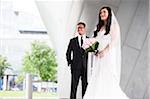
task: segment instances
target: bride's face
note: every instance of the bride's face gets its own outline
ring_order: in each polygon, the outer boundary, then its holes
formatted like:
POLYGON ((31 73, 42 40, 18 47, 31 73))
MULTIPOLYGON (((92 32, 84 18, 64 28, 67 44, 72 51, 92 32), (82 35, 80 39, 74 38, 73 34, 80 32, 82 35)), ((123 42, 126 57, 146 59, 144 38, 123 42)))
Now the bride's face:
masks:
POLYGON ((107 9, 105 8, 101 10, 100 13, 101 20, 106 21, 107 19, 109 14, 107 9))

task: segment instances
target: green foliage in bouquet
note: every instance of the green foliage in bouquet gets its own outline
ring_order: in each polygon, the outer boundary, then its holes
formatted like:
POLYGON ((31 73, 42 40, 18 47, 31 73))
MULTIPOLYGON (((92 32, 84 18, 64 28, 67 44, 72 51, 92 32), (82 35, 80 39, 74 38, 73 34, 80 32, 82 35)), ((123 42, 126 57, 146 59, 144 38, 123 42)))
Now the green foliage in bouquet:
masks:
POLYGON ((91 52, 95 52, 97 49, 99 45, 99 42, 98 41, 96 42, 89 47, 90 48, 85 49, 85 51, 86 53, 91 52))

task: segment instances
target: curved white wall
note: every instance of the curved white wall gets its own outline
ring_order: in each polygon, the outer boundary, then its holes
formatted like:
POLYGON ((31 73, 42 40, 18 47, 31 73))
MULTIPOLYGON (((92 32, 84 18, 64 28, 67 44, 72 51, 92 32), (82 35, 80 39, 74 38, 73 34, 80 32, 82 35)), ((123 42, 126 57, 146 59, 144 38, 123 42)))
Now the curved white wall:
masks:
POLYGON ((59 97, 63 98, 68 97, 69 97, 70 91, 70 77, 71 79, 70 73, 70 69, 67 65, 66 60, 66 52, 69 39, 73 37, 75 32, 77 22, 79 21, 80 15, 83 8, 83 1, 77 1, 79 2, 73 1, 38 1, 37 4, 42 18, 48 30, 48 32, 52 41, 57 54, 57 58, 59 66, 58 69, 58 81, 59 87, 58 89, 59 93, 59 97))

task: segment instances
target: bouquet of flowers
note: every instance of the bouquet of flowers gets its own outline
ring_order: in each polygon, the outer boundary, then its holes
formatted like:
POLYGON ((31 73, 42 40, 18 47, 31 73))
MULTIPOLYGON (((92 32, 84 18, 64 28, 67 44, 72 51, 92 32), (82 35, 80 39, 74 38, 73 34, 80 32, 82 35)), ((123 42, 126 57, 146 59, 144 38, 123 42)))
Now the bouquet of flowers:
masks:
POLYGON ((99 42, 94 38, 87 38, 83 44, 82 47, 85 51, 86 53, 91 52, 97 52, 98 46, 99 46, 99 42))

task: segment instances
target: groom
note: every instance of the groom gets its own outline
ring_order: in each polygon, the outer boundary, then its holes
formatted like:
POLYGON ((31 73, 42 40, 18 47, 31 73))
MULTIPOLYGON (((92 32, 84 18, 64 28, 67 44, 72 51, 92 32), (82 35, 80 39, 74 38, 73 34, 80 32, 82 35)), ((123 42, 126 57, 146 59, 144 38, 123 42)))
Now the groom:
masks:
POLYGON ((66 54, 67 62, 68 62, 68 66, 71 66, 71 86, 70 99, 76 99, 76 97, 77 87, 79 82, 79 78, 81 77, 82 83, 82 97, 84 96, 88 82, 87 84, 87 61, 88 55, 87 55, 82 47, 83 42, 84 42, 87 37, 86 36, 86 31, 85 27, 86 27, 85 23, 81 22, 80 21, 77 25, 77 30, 79 35, 77 37, 73 38, 70 40, 66 54))

